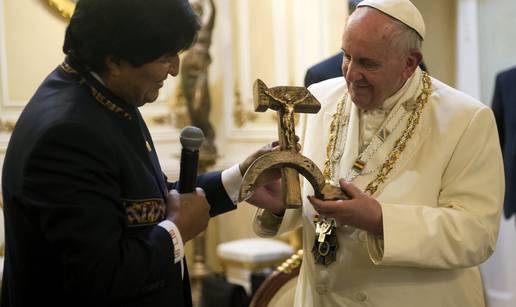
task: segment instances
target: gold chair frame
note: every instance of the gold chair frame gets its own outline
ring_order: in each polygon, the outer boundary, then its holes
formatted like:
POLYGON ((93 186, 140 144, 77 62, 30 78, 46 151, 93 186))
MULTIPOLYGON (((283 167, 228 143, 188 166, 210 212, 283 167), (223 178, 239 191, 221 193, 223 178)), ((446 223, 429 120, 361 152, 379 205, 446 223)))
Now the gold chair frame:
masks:
POLYGON ((300 271, 300 267, 302 263, 303 250, 301 249, 280 265, 261 285, 253 296, 249 307, 267 307, 275 295, 279 292, 281 288, 291 280, 298 277, 300 271))

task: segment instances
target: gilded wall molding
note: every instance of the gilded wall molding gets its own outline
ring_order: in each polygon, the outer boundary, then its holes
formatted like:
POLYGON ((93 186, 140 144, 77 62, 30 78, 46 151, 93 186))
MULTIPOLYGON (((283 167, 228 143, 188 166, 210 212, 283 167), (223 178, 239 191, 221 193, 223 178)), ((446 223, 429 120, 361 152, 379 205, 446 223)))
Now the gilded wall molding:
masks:
POLYGON ((166 126, 170 125, 171 122, 170 115, 166 114, 161 114, 163 115, 157 115, 151 116, 144 118, 152 125, 162 126, 166 126))
POLYGON ((7 132, 9 133, 13 131, 14 130, 15 122, 13 121, 4 121, 0 120, 0 132, 7 132))
POLYGON ((258 115, 254 112, 249 110, 243 105, 238 85, 235 86, 234 95, 233 120, 236 127, 240 128, 244 126, 246 122, 254 122, 258 115))
POLYGON ((70 19, 72 15, 75 8, 76 2, 77 1, 71 0, 47 0, 48 5, 52 8, 58 11, 59 14, 63 17, 67 19, 70 19))

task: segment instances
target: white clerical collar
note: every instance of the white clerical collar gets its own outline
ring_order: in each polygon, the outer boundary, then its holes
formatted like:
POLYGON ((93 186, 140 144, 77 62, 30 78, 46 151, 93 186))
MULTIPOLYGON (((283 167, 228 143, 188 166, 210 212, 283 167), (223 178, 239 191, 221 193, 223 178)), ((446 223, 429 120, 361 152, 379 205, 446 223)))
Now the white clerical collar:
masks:
POLYGON ((411 99, 414 99, 414 95, 418 88, 421 78, 421 74, 422 74, 421 70, 418 66, 415 71, 412 75, 396 93, 384 101, 384 103, 378 108, 388 113, 402 98, 401 104, 411 99))

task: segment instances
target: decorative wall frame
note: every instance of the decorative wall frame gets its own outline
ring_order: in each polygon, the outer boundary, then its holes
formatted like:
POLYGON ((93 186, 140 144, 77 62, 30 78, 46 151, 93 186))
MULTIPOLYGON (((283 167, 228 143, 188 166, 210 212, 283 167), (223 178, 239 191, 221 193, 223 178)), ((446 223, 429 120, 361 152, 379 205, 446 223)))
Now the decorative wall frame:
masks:
MULTIPOLYGON (((277 131, 274 117, 264 114, 254 114, 252 99, 252 86, 254 79, 261 76, 255 73, 257 68, 254 62, 260 50, 269 50, 272 55, 270 59, 270 83, 276 85, 302 85, 306 68, 337 51, 330 36, 330 29, 332 9, 336 5, 331 5, 326 1, 302 0, 268 0, 259 4, 264 7, 263 13, 269 13, 272 31, 256 32, 257 28, 252 23, 252 18, 257 12, 253 10, 255 5, 254 1, 248 0, 233 1, 229 0, 218 0, 220 16, 217 26, 217 39, 219 51, 215 54, 224 54, 224 57, 219 58, 221 69, 224 73, 223 94, 224 118, 222 127, 226 138, 229 142, 258 142, 275 138, 277 131), (253 48, 253 40, 267 43, 259 46, 258 51, 253 48), (267 35, 267 39, 262 38, 267 35)), ((341 7, 345 9, 345 3, 341 7)))
POLYGON ((57 10, 60 15, 67 19, 70 19, 72 15, 75 8, 76 2, 79 0, 46 0, 49 6, 57 10))

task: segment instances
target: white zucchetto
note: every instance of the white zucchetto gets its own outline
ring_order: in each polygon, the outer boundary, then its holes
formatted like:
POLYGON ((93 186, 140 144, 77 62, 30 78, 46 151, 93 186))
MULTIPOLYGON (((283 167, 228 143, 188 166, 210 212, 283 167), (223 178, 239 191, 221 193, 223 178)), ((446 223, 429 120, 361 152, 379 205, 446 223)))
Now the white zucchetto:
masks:
POLYGON ((414 30, 420 35, 424 41, 425 35, 425 24, 422 16, 418 9, 408 0, 364 0, 357 5, 357 7, 368 6, 376 9, 398 20, 414 30))

